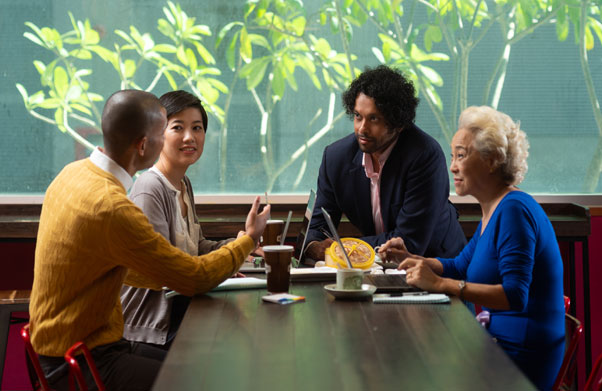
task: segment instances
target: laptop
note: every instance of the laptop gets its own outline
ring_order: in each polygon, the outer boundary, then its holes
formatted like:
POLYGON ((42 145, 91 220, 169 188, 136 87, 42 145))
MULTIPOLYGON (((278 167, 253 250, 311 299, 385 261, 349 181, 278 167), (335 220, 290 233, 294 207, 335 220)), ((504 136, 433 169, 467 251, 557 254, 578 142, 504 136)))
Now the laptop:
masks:
POLYGON ((307 233, 309 229, 316 199, 316 194, 312 188, 309 195, 308 202, 305 211, 303 220, 300 231, 297 237, 297 240, 295 248, 295 256, 299 261, 299 262, 304 264, 313 266, 315 264, 314 260, 307 259, 305 256, 305 251, 307 244, 307 233))

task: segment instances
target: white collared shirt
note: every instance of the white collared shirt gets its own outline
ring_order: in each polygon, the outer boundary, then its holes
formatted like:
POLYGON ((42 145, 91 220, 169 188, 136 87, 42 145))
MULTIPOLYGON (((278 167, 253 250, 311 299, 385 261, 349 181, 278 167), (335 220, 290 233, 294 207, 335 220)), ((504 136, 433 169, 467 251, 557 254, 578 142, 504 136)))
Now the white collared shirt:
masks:
POLYGON ((117 178, 127 192, 133 184, 133 179, 126 170, 113 160, 100 150, 97 146, 90 155, 90 159, 92 163, 101 169, 111 174, 117 178))

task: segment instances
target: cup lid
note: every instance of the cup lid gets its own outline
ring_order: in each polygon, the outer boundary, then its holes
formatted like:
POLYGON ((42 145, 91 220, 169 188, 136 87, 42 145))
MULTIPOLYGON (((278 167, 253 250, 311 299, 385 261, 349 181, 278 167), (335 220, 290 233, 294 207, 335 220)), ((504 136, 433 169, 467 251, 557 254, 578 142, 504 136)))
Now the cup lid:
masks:
POLYGON ((294 249, 293 246, 287 245, 270 245, 266 246, 263 246, 262 248, 264 252, 276 252, 291 251, 291 253, 294 249))

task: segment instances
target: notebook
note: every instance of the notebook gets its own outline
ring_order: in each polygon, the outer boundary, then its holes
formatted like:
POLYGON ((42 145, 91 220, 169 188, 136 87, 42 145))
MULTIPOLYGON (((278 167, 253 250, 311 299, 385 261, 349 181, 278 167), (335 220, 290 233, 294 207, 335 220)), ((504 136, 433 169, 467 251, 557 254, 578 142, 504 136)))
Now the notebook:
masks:
POLYGON ((387 294, 383 294, 381 295, 377 294, 373 296, 373 303, 380 304, 398 303, 413 304, 439 304, 450 303, 450 299, 447 295, 443 294, 431 293, 423 295, 413 295, 391 296, 387 294))
POLYGON ((423 290, 407 283, 405 274, 369 274, 364 277, 365 282, 373 285, 377 287, 376 293, 390 293, 413 292, 420 292, 423 290))

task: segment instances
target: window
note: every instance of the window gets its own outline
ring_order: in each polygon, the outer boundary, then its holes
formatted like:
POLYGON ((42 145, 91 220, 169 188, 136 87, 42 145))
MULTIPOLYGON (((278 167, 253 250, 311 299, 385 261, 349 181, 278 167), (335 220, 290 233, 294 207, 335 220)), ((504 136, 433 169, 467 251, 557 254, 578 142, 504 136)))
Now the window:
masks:
POLYGON ((100 145, 99 117, 105 98, 120 88, 145 88, 158 95, 176 88, 199 94, 210 115, 204 155, 188 172, 197 194, 276 193, 306 194, 315 185, 323 147, 352 131, 352 122, 342 111, 341 92, 364 67, 386 63, 399 67, 414 80, 421 98, 416 124, 440 141, 447 156, 460 110, 468 105, 491 104, 520 122, 530 139, 529 170, 521 188, 536 194, 601 193, 602 116, 598 100, 602 94, 602 25, 599 7, 583 1, 583 9, 550 0, 464 1, 453 2, 360 0, 180 1, 149 0, 144 2, 117 0, 81 2, 33 0, 2 2, 0 12, 6 16, 1 26, 3 61, 0 83, 2 128, 0 148, 0 193, 6 195, 41 194, 65 164, 88 155, 92 145, 100 145), (580 38, 586 50, 580 52, 580 38))

